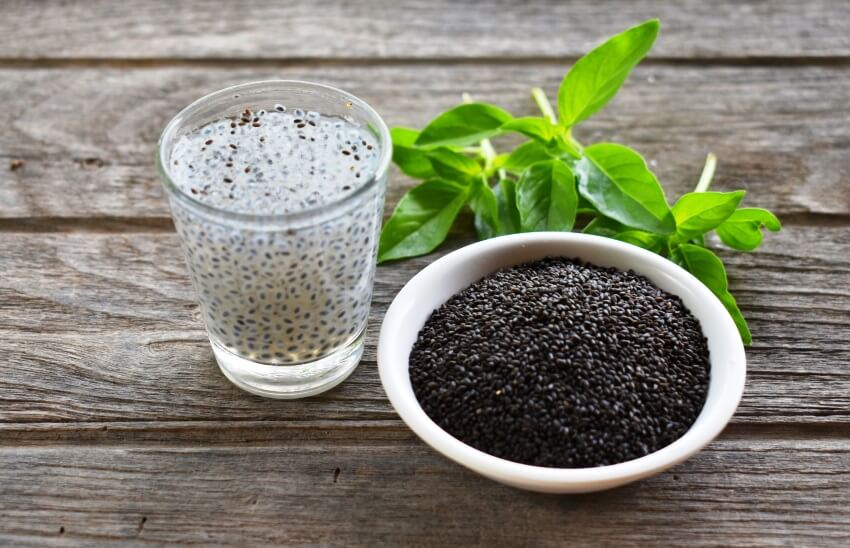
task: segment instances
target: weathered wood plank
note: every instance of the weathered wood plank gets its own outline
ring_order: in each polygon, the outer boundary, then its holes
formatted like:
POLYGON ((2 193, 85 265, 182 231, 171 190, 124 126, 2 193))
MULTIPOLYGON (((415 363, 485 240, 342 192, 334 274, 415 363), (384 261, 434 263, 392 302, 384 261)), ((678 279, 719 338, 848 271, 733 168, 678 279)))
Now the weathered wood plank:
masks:
MULTIPOLYGON (((5 105, 0 118, 0 218, 55 217, 85 218, 95 216, 134 220, 138 216, 168 216, 167 208, 153 165, 154 145, 167 120, 197 96, 232 83, 275 77, 309 79, 342 86, 372 102, 391 125, 421 126, 442 110, 458 103, 461 91, 504 106, 519 115, 535 113, 527 92, 532 85, 544 84, 553 96, 564 67, 535 64, 455 66, 429 64, 418 66, 267 68, 176 68, 126 71, 115 69, 0 70, 0 95, 5 105), (26 163, 12 172, 7 166, 15 157, 26 163)), ((809 212, 845 216, 850 210, 850 196, 844 189, 850 169, 850 127, 844 122, 850 115, 850 67, 707 68, 653 66, 640 68, 608 109, 577 132, 587 142, 604 140, 628 143, 648 156, 672 198, 694 187, 707 152, 712 149, 720 158, 715 188, 742 188, 749 190, 748 202, 786 212, 809 212)), ((394 171, 390 204, 411 182, 394 171)))
POLYGON ((571 544, 746 545, 846 545, 850 540, 850 475, 850 446, 847 439, 751 439, 721 438, 691 460, 662 475, 609 492, 584 496, 551 496, 522 492, 485 480, 438 455, 414 439, 393 439, 365 430, 347 441, 334 434, 323 440, 321 432, 293 433, 272 444, 192 447, 116 445, 0 448, 0 542, 17 545, 45 545, 69 543, 194 543, 265 544, 269 543, 376 546, 515 545, 562 546, 567 538, 571 544))
POLYGON ((385 58, 556 57, 580 55, 605 37, 653 16, 662 19, 663 34, 653 54, 672 58, 837 56, 850 54, 850 8, 840 0, 745 2, 729 0, 707 3, 696 0, 666 4, 644 0, 625 3, 612 0, 558 2, 554 0, 520 3, 504 0, 375 1, 366 3, 325 0, 313 2, 253 0, 248 2, 168 2, 164 0, 122 3, 99 0, 95 2, 35 2, 21 0, 4 2, 0 8, 0 57, 17 59, 64 58, 184 58, 199 59, 242 58, 385 58))
MULTIPOLYGON (((845 2, 687 2, 664 7, 655 3, 462 1, 345 3, 247 2, 24 2, 0 3, 0 126, 0 303, 0 482, 0 543, 20 546, 166 543, 428 545, 698 544, 753 545, 850 544, 850 374, 849 199, 844 189, 850 173, 850 132, 845 123, 850 103, 850 6, 845 2), (646 153, 674 196, 692 187, 708 148, 721 156, 716 188, 747 187, 750 203, 771 207, 793 221, 757 254, 727 254, 733 288, 754 329, 747 392, 731 427, 708 449, 670 473, 609 493, 583 497, 549 497, 519 492, 479 478, 430 451, 400 422, 384 397, 375 368, 376 328, 394 293, 433 256, 379 269, 365 361, 349 381, 328 394, 295 403, 269 401, 243 393, 229 384, 215 368, 152 166, 153 145, 165 121, 191 98, 231 83, 274 76, 318 80, 348 88, 375 105, 391 124, 420 125, 466 91, 522 114, 532 112, 526 88, 542 83, 553 93, 565 68, 555 60, 580 54, 602 37, 654 14, 662 18, 665 30, 653 56, 608 111, 581 131, 581 139, 621 140, 646 153)), ((411 182, 394 174, 390 206, 411 182)), ((459 230, 448 249, 470 240, 469 231, 459 230)))
MULTIPOLYGON (((380 385, 375 364, 376 339, 381 318, 394 295, 413 274, 435 258, 430 256, 379 268, 364 361, 352 378, 331 393, 297 403, 271 401, 245 394, 229 384, 217 370, 203 330, 175 235, 167 233, 139 234, 37 234, 5 233, 0 241, 0 353, 9 358, 0 364, 0 421, 269 420, 396 420, 380 385)), ((768 237, 762 251, 753 254, 727 253, 733 289, 752 325, 756 342, 748 351, 749 373, 746 395, 735 420, 741 422, 850 422, 850 295, 846 283, 850 269, 850 231, 843 227, 792 227, 768 237)), ((469 240, 468 236, 455 236, 442 253, 469 240)))

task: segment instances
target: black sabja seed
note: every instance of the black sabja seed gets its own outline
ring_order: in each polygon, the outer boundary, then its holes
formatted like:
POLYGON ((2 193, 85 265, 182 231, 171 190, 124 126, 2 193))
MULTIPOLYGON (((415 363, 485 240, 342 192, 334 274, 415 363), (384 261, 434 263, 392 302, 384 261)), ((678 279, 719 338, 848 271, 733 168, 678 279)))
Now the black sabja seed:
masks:
POLYGON ((677 297, 663 291, 642 276, 562 258, 549 258, 500 271, 479 281, 454 296, 434 312, 420 332, 410 355, 410 376, 414 391, 425 412, 441 427, 460 440, 487 453, 516 462, 547 467, 591 467, 618 463, 644 456, 674 442, 691 427, 704 404, 709 380, 709 352, 700 324, 677 297))

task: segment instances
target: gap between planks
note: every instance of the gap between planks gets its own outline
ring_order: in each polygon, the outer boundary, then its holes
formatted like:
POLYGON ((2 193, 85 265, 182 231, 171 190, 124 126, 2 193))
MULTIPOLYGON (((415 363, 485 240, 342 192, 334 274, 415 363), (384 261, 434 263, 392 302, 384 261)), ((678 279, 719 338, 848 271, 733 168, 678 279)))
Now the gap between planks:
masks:
MULTIPOLYGON (((154 69, 179 67, 202 68, 241 68, 252 67, 263 68, 334 67, 338 66, 357 67, 444 65, 453 66, 534 64, 547 65, 571 65, 577 60, 577 56, 568 55, 564 56, 527 56, 505 57, 498 56, 426 58, 402 57, 354 57, 350 58, 302 57, 274 58, 155 58, 53 58, 49 57, 17 58, 0 57, 0 69, 57 69, 80 68, 154 69)), ((850 56, 766 56, 681 58, 658 56, 649 57, 641 62, 641 66, 720 67, 837 67, 850 66, 850 56)))
MULTIPOLYGON (((0 450, 29 446, 154 446, 171 447, 197 443, 220 446, 272 446, 284 442, 288 444, 327 442, 336 445, 417 445, 422 443, 409 428, 396 417, 379 420, 237 421, 141 421, 14 423, 0 423, 0 450)), ((829 440, 850 442, 850 423, 731 423, 718 438, 726 441, 745 442, 749 440, 774 441, 829 440)))
POLYGON ((136 217, 102 216, 100 217, 37 217, 15 218, 0 218, 0 233, 63 233, 67 232, 116 233, 169 233, 176 232, 171 217, 136 217))
MULTIPOLYGON (((171 217, 133 217, 111 216, 81 217, 51 217, 20 217, 0 218, 0 233, 25 233, 30 234, 80 232, 115 234, 150 233, 171 233, 175 231, 171 217)), ((778 213, 783 226, 790 227, 797 226, 820 227, 841 227, 850 225, 850 214, 802 212, 778 213)))

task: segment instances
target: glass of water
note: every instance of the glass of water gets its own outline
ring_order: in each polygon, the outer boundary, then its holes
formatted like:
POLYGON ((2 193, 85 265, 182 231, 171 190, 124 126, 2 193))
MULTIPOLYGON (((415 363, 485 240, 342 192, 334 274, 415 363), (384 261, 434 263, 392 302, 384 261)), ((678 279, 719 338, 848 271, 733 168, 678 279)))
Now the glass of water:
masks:
POLYGON ((242 389, 259 395, 276 398, 297 398, 318 394, 338 384, 352 372, 360 359, 372 292, 378 242, 392 145, 387 127, 378 114, 364 102, 350 94, 328 86, 296 81, 265 81, 230 87, 203 97, 182 110, 165 128, 158 146, 157 167, 167 195, 216 360, 225 376, 242 389))

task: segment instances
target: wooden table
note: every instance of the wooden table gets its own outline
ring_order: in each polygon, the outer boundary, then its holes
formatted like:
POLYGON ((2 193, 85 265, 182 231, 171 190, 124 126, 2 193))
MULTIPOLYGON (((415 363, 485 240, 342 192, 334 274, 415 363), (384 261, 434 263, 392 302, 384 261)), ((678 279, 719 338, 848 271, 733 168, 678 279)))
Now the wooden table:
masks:
MULTIPOLYGON (((0 4, 0 408, 0 543, 11 545, 146 543, 275 543, 353 545, 776 544, 850 544, 850 71, 850 4, 842 0, 684 2, 668 8, 651 1, 518 2, 499 0, 259 2, 12 2, 0 4), (582 139, 624 141, 647 154, 672 198, 693 187, 709 149, 720 157, 715 189, 746 188, 748 204, 770 207, 780 215, 785 229, 752 254, 726 252, 732 287, 754 331, 746 393, 732 424, 706 450, 671 471, 628 487, 588 496, 548 496, 523 492, 483 479, 432 452, 401 423, 382 392, 375 364, 376 333, 387 306, 404 282, 436 257, 473 239, 468 219, 438 254, 379 268, 365 356, 355 375, 333 392, 303 401, 273 401, 245 394, 225 380, 214 363, 153 162, 154 146, 163 125, 188 101, 229 84, 276 77, 321 81, 346 88, 373 104, 391 125, 419 126, 468 92, 519 114, 533 114, 528 88, 542 83, 551 96, 570 62, 599 40, 653 15, 661 17, 664 31, 654 51, 606 111, 581 129, 582 139)), ((412 183, 394 170, 388 206, 412 183)))

